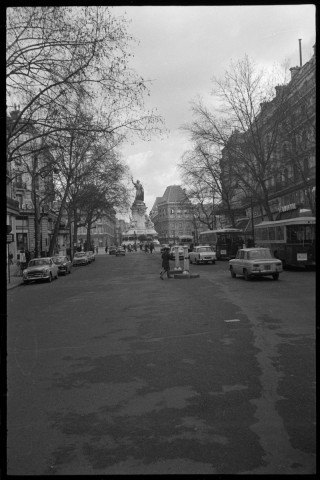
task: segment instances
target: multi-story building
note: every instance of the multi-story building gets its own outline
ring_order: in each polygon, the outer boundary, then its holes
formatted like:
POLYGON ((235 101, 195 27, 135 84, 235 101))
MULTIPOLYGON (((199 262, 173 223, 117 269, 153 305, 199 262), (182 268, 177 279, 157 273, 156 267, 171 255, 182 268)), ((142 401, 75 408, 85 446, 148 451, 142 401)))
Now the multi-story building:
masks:
MULTIPOLYGON (((116 214, 115 210, 111 209, 108 213, 101 213, 100 217, 92 226, 90 234, 91 241, 92 247, 103 247, 112 245, 116 243, 117 233, 117 223, 116 214)), ((78 227, 77 236, 77 245, 73 246, 82 247, 86 244, 87 240, 87 228, 82 226, 78 227)))
MULTIPOLYGON (((20 252, 28 250, 33 254, 36 249, 39 254, 45 255, 48 250, 56 216, 51 209, 52 195, 52 171, 46 171, 46 166, 49 162, 48 152, 44 151, 33 155, 27 155, 21 159, 15 158, 7 163, 7 224, 11 230, 13 241, 8 248, 13 255, 13 260, 17 259, 20 252)), ((19 119, 20 113, 19 109, 15 108, 7 119, 7 130, 15 128, 19 131, 16 142, 21 142, 26 138, 32 138, 35 133, 34 127, 28 123, 19 119)))
MULTIPOLYGON (((222 174, 229 175, 231 179, 229 185, 233 182, 240 188, 235 188, 232 201, 235 208, 243 207, 247 216, 236 224, 241 228, 252 230, 252 224, 258 224, 263 220, 277 220, 296 217, 303 215, 315 215, 315 85, 316 58, 315 53, 308 62, 298 67, 291 68, 291 81, 286 85, 277 87, 274 99, 267 103, 261 104, 261 110, 258 120, 263 127, 261 141, 267 152, 271 141, 276 138, 271 150, 269 167, 266 171, 265 178, 261 179, 266 190, 262 193, 267 200, 267 206, 260 201, 262 194, 261 184, 257 186, 256 194, 244 194, 245 188, 239 179, 239 174, 232 176, 232 161, 228 154, 228 148, 223 149, 221 162, 222 174), (279 103, 285 109, 285 113, 276 126, 275 117, 279 103)), ((229 139, 241 149, 246 142, 246 132, 235 131, 229 139)), ((241 155, 237 160, 238 166, 241 161, 241 155)), ((245 181, 250 181, 248 176, 245 181)))
POLYGON ((187 202, 185 193, 180 185, 171 185, 166 188, 163 197, 157 197, 150 213, 150 218, 154 224, 154 227, 157 232, 160 243, 174 243, 178 241, 178 237, 184 235, 190 235, 194 234, 194 220, 190 210, 183 206, 187 202))

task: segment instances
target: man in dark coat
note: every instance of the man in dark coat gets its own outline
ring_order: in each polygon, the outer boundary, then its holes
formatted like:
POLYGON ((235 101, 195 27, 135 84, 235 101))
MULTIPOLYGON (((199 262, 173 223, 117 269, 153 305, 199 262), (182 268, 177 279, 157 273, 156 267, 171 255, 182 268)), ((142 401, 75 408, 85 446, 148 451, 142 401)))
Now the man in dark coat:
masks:
POLYGON ((162 254, 162 270, 160 273, 160 277, 163 281, 163 274, 166 273, 168 278, 172 278, 172 276, 170 276, 170 266, 169 261, 170 259, 169 248, 165 248, 163 253, 162 254))

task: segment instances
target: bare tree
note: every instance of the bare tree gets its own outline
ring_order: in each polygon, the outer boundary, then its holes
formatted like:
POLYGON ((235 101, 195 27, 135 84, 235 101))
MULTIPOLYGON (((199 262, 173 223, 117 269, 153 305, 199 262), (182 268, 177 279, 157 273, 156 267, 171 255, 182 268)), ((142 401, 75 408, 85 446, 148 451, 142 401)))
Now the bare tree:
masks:
POLYGON ((226 189, 235 194, 235 199, 239 200, 241 196, 253 197, 269 219, 273 219, 269 203, 268 181, 277 169, 274 160, 278 146, 281 124, 288 113, 286 100, 288 96, 288 90, 282 87, 286 77, 281 78, 275 74, 267 75, 263 70, 259 70, 246 55, 243 60, 236 62, 231 62, 230 68, 221 79, 213 78, 213 92, 218 102, 215 114, 199 100, 193 103, 193 112, 195 119, 192 124, 184 127, 187 131, 191 132, 191 138, 198 143, 218 147, 221 151, 221 178, 223 182, 222 197, 225 202, 229 197, 226 189), (277 84, 276 97, 274 88, 277 84))
MULTIPOLYGON (((29 137, 23 137, 23 125, 27 123, 35 127, 35 138, 47 137, 57 132, 69 131, 68 118, 76 112, 78 98, 85 99, 87 111, 92 113, 91 130, 105 134, 112 134, 116 130, 145 133, 160 131, 162 127, 162 120, 159 115, 144 110, 143 96, 149 93, 146 81, 128 67, 130 56, 128 45, 133 39, 127 34, 125 17, 114 18, 109 7, 15 7, 7 9, 7 96, 9 105, 20 105, 19 113, 7 130, 7 161, 12 161, 22 155, 32 154, 29 137)), ((38 142, 36 147, 41 148, 42 142, 38 142)))

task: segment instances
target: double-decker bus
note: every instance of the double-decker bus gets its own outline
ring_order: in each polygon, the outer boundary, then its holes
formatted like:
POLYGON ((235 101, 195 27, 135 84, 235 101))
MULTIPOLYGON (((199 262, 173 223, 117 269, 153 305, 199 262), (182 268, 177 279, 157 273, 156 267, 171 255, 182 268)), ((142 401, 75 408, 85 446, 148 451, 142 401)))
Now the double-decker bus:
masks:
POLYGON ((269 247, 276 257, 282 260, 284 267, 288 266, 297 267, 315 267, 316 263, 315 249, 316 235, 315 231, 316 227, 316 221, 315 217, 298 217, 290 219, 275 221, 265 221, 255 225, 255 240, 256 246, 269 247))
POLYGON ((199 241, 200 245, 209 245, 216 251, 216 255, 218 260, 225 260, 235 258, 238 249, 244 246, 253 246, 252 232, 244 232, 240 229, 228 228, 223 229, 211 230, 200 232, 199 237, 199 241))

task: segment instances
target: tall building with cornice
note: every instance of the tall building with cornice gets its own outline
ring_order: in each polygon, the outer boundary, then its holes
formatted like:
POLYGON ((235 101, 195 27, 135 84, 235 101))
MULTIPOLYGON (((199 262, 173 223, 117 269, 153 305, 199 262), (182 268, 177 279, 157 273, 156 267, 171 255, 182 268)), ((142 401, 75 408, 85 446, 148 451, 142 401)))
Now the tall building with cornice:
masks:
POLYGON ((188 209, 184 206, 187 201, 186 196, 180 185, 172 185, 167 187, 162 197, 157 197, 153 206, 150 212, 150 217, 159 236, 160 243, 174 243, 178 241, 178 237, 184 235, 192 235, 194 231, 194 224, 192 215, 188 209))

